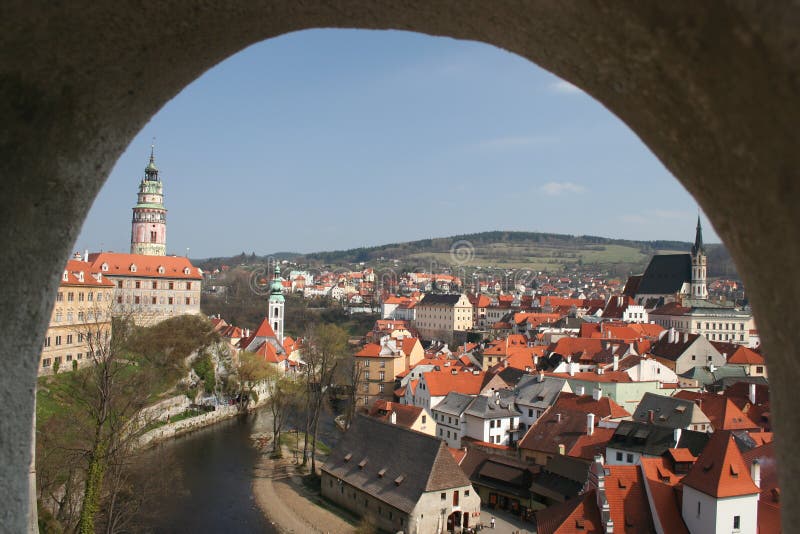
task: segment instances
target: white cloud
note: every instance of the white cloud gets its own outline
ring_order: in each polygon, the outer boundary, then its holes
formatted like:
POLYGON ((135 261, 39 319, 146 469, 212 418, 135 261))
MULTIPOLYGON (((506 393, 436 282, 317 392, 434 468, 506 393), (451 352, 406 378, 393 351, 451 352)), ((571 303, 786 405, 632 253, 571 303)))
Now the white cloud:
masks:
POLYGON ((584 186, 570 182, 547 182, 541 186, 541 191, 545 194, 551 196, 558 196, 566 193, 581 194, 587 191, 584 186))
POLYGON ((584 92, 581 89, 565 80, 560 79, 550 84, 549 88, 554 92, 565 94, 579 94, 584 92))
POLYGON ((514 136, 502 137, 481 141, 478 145, 479 148, 488 149, 506 149, 530 147, 538 146, 552 143, 557 141, 557 137, 544 135, 534 135, 530 136, 514 136))

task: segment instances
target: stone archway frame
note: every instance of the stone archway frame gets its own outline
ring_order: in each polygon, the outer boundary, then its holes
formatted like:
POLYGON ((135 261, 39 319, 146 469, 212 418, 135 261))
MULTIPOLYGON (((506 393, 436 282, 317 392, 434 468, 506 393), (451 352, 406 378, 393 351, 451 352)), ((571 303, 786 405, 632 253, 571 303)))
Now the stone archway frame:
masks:
POLYGON ((800 192, 798 144, 800 64, 800 7, 788 0, 765 2, 643 2, 467 0, 181 0, 135 4, 119 2, 66 2, 45 8, 45 3, 11 0, 0 7, 0 115, 4 121, 0 133, 0 269, 5 279, 0 334, 3 368, 0 378, 0 519, 0 530, 23 531, 31 511, 27 500, 33 397, 38 356, 63 265, 94 197, 128 142, 162 106, 207 69, 253 43, 296 30, 328 27, 405 30, 486 42, 518 54, 584 89, 629 125, 702 206, 730 250, 749 289, 769 360, 786 524, 800 522, 800 462, 791 454, 800 436, 800 414, 791 408, 800 364, 793 352, 800 339, 800 316, 793 311, 800 298, 800 280, 795 279, 800 255, 800 211, 794 206, 800 192))

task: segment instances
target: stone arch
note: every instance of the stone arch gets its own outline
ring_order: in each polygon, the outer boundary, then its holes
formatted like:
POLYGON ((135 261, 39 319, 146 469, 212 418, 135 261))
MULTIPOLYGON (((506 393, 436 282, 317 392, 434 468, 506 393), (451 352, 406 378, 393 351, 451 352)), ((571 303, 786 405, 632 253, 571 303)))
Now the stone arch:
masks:
POLYGON ((63 266, 92 201, 123 149, 156 111, 204 71, 252 43, 292 31, 318 27, 397 29, 486 42, 520 55, 582 88, 627 123, 701 204, 734 257, 751 293, 770 362, 777 427, 786 525, 800 519, 800 462, 790 456, 791 444, 800 438, 800 414, 790 409, 800 363, 792 354, 800 338, 800 317, 790 311, 800 299, 800 283, 792 276, 800 258, 800 211, 793 206, 800 188, 796 127, 800 122, 797 87, 800 83, 800 7, 788 0, 736 5, 724 2, 651 3, 412 0, 401 2, 362 0, 257 0, 234 2, 198 2, 191 0, 128 6, 113 2, 64 3, 45 9, 21 0, 4 4, 0 36, 0 114, 4 123, 0 138, 0 247, 0 271, 15 283, 5 285, 0 334, 4 368, 0 378, 0 494, 7 496, 0 505, 0 525, 9 531, 21 532, 34 517, 27 500, 33 399, 37 358, 63 266))

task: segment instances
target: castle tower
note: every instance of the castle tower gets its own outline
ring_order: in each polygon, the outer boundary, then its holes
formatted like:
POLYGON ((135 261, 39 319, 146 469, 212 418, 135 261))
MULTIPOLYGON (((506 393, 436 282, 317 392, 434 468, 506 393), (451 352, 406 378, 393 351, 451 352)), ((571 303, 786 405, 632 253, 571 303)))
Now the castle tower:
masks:
POLYGON ((131 254, 136 254, 154 256, 166 256, 166 212, 163 201, 163 185, 159 177, 159 172, 154 162, 154 148, 152 145, 149 163, 145 169, 145 175, 139 186, 137 203, 133 210, 131 241, 131 254))
POLYGON ((691 250, 692 273, 691 290, 691 299, 705 300, 708 298, 707 281, 707 259, 704 248, 702 236, 702 230, 699 216, 698 215, 695 243, 691 250))
POLYGON ((284 337, 284 311, 285 299, 282 290, 282 286, 280 274, 280 268, 276 262, 273 279, 270 288, 270 295, 268 301, 268 317, 278 342, 282 345, 284 337))

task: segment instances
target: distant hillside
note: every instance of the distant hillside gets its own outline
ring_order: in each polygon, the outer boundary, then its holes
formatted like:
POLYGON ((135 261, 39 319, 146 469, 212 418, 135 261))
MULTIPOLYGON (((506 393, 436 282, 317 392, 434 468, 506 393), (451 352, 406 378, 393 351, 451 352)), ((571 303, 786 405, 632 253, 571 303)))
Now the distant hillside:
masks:
MULTIPOLYGON (((407 267, 424 268, 433 262, 441 266, 455 265, 476 268, 514 269, 521 268, 542 271, 556 271, 572 266, 588 270, 607 270, 619 275, 643 271, 652 255, 659 253, 675 253, 688 252, 692 246, 690 242, 658 240, 654 241, 638 241, 590 236, 510 231, 485 232, 334 251, 319 252, 305 255, 289 253, 273 254, 270 258, 276 257, 314 266, 342 266, 364 262, 372 264, 395 260, 407 267)), ((713 244, 706 246, 709 259, 709 277, 736 277, 736 270, 724 245, 713 244)), ((216 268, 222 263, 233 265, 259 262, 266 258, 243 254, 230 258, 215 258, 196 262, 202 268, 216 268)))
MULTIPOLYGON (((405 263, 422 263, 435 260, 439 265, 451 265, 455 263, 472 267, 515 268, 525 268, 544 271, 560 270, 566 265, 576 265, 588 268, 610 269, 614 267, 627 267, 624 271, 635 272, 643 270, 652 255, 659 253, 673 253, 688 252, 693 244, 689 242, 660 240, 650 241, 638 241, 590 236, 511 231, 492 231, 486 232, 343 250, 308 254, 303 257, 307 262, 334 265, 385 260, 398 260, 405 263)), ((710 276, 735 276, 736 272, 729 254, 722 244, 706 245, 709 258, 710 276)))

